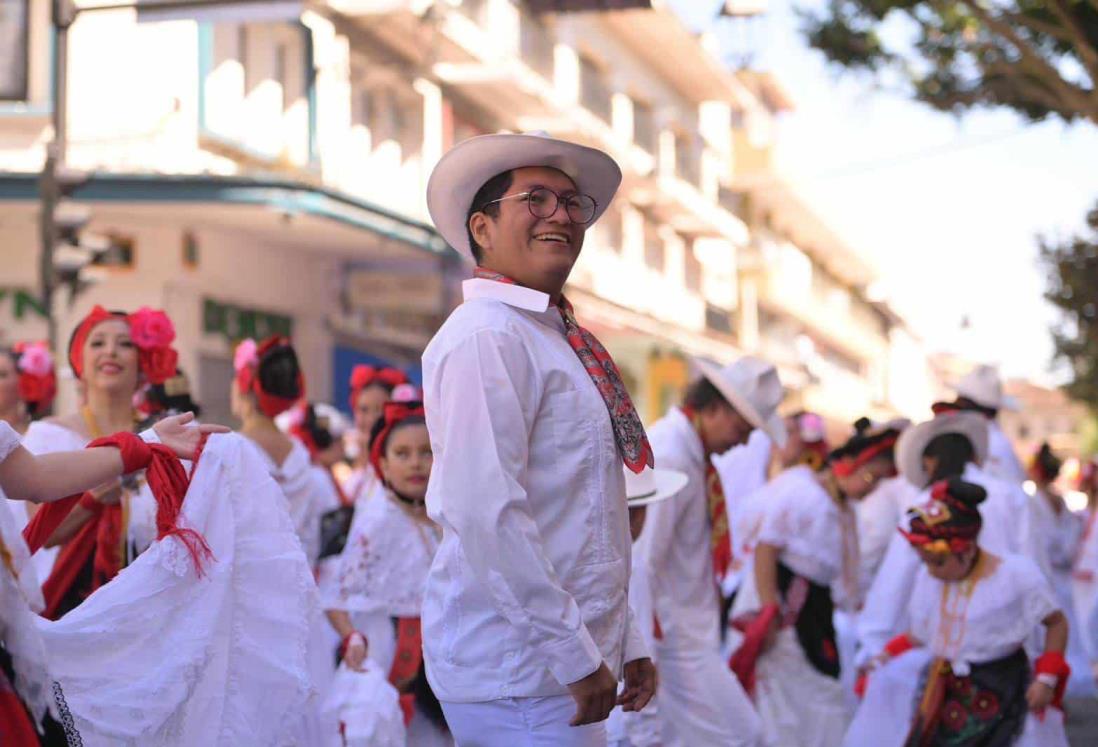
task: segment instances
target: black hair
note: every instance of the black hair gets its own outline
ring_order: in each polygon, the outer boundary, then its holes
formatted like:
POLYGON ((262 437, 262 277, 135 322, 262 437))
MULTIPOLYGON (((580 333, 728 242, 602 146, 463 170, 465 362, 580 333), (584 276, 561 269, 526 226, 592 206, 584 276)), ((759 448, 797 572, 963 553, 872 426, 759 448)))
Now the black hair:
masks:
POLYGON ((477 192, 472 201, 467 212, 465 225, 470 248, 475 260, 478 264, 481 262, 483 249, 477 243, 469 226, 469 222, 475 213, 483 212, 492 217, 499 217, 499 203, 494 201, 504 196, 513 183, 513 171, 508 170, 494 176, 483 184, 477 192))
MULTIPOLYGON (((881 442, 891 438, 895 439, 899 434, 898 429, 875 427, 872 421, 865 417, 861 417, 854 424, 854 434, 847 439, 842 445, 830 452, 826 463, 831 463, 849 457, 856 457, 866 450, 881 442)), ((887 460, 894 463, 894 449, 885 449, 870 461, 887 460)))
POLYGON ((302 394, 301 377, 302 371, 294 348, 288 344, 278 344, 262 353, 257 366, 258 379, 262 390, 268 394, 287 399, 298 399, 302 394))
MULTIPOLYGON (((385 436, 384 440, 381 445, 381 452, 384 456, 388 441, 392 435, 406 427, 421 425, 425 426, 426 422, 423 416, 416 415, 404 419, 397 423, 385 436)), ((385 426, 385 417, 380 417, 375 423, 371 430, 369 442, 371 452, 374 446, 375 441, 381 434, 385 426)), ((409 401, 408 406, 412 408, 418 407, 419 403, 409 401)))
POLYGON ((706 377, 702 376, 693 382, 688 388, 684 396, 683 403, 686 407, 696 412, 700 412, 714 404, 724 404, 731 407, 727 400, 715 385, 706 377))
POLYGON ((1063 463, 1052 451, 1049 444, 1045 441, 1042 445, 1036 457, 1036 464, 1040 471, 1043 478, 1048 481, 1053 481, 1057 479, 1062 469, 1063 463))
POLYGON ((987 493, 986 489, 979 485, 965 481, 959 478, 953 478, 949 480, 947 489, 950 496, 972 509, 974 509, 987 498, 987 493))
POLYGON ((319 450, 324 450, 330 447, 335 439, 325 422, 322 421, 318 418, 314 404, 310 403, 306 408, 303 424, 304 429, 308 432, 313 442, 319 450))
POLYGON ((153 405, 159 414, 168 415, 192 412, 197 418, 201 412, 200 406, 192 399, 189 380, 183 370, 177 367, 173 376, 163 383, 150 385, 145 395, 148 402, 153 405))
POLYGON ((930 483, 950 478, 957 478, 962 475, 967 464, 975 461, 976 455, 975 450, 970 440, 964 435, 957 433, 944 433, 931 440, 924 449, 922 456, 936 459, 937 463, 934 472, 930 477, 930 483))

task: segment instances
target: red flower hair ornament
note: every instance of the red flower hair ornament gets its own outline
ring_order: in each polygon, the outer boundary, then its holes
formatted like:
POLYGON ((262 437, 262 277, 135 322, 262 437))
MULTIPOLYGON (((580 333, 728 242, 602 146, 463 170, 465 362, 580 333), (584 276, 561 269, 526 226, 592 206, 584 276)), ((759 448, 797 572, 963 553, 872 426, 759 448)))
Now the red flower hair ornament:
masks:
POLYGON ((174 325, 164 311, 143 307, 130 314, 111 312, 97 305, 78 325, 73 335, 68 352, 69 364, 77 378, 83 379, 83 346, 93 329, 101 323, 113 319, 125 321, 129 326, 132 341, 139 351, 139 369, 150 384, 162 384, 175 375, 178 361, 178 353, 171 345, 175 338, 174 325))
POLYGON ((400 370, 389 367, 378 368, 373 366, 360 364, 353 367, 349 383, 351 391, 349 404, 352 411, 355 407, 355 403, 360 393, 370 386, 377 384, 382 386, 391 392, 397 387, 408 382, 408 377, 400 370))
POLYGON ((20 398, 35 411, 41 411, 48 407, 56 394, 56 377, 53 358, 45 342, 20 342, 13 345, 18 373, 18 389, 20 398))

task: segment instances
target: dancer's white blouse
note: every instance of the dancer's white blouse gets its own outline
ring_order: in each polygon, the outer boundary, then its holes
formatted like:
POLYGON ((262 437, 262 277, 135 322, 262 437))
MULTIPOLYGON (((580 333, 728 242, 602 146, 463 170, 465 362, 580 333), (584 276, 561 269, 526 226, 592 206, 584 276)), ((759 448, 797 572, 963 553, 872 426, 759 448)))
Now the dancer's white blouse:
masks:
MULTIPOLYGON (((45 649, 34 622, 44 605, 37 575, 21 533, 22 528, 5 506, 0 506, 0 546, 6 550, 9 563, 0 562, 0 639, 12 660, 15 690, 37 719, 45 712, 49 698, 51 682, 48 672, 45 649)), ((8 423, 0 420, 0 462, 4 461, 20 444, 20 437, 8 423)), ((20 508, 24 507, 22 502, 12 501, 20 508)))
POLYGON ((427 575, 441 538, 440 530, 432 524, 417 520, 388 491, 382 491, 372 498, 358 501, 353 522, 332 583, 322 590, 322 600, 326 609, 338 609, 350 612, 382 612, 388 617, 419 617, 427 575))
POLYGON ((1008 555, 998 559, 998 564, 990 573, 975 581, 948 583, 933 578, 924 566, 919 569, 908 605, 911 634, 926 645, 934 655, 950 660, 956 673, 963 674, 971 664, 993 661, 1011 654, 1019 648, 1048 615, 1059 609, 1053 590, 1036 564, 1024 556, 1008 555))

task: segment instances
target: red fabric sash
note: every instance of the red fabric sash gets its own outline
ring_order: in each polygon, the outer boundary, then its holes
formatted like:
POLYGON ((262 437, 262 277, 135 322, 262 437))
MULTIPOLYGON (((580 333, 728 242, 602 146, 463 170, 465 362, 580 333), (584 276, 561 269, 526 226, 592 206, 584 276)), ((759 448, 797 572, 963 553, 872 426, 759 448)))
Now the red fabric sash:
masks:
MULTIPOLYGON (((561 295, 557 308, 564 323, 567 341, 577 355, 603 399, 609 413, 617 444, 624 463, 632 471, 639 474, 646 467, 654 467, 654 455, 642 423, 622 379, 620 372, 609 353, 593 334, 578 324, 571 304, 561 295)), ((496 272, 479 267, 475 271, 475 277, 513 285, 517 285, 514 280, 496 272)))
POLYGON ((423 659, 420 618, 416 617, 397 618, 397 638, 395 655, 388 679, 400 693, 400 705, 403 712, 405 727, 411 722, 415 711, 415 693, 405 691, 418 675, 423 659))
POLYGON ((729 665, 732 670, 749 696, 753 695, 756 681, 755 668, 758 659, 762 652, 763 646, 773 620, 778 617, 780 610, 778 605, 772 604, 764 607, 744 629, 744 640, 730 658, 729 665))
MULTIPOLYGON (((32 554, 39 549, 78 503, 94 512, 93 516, 63 548, 43 589, 46 604, 45 617, 55 619, 59 605, 74 584, 89 558, 93 559, 92 591, 110 581, 121 569, 122 559, 119 555, 123 533, 121 506, 105 506, 91 499, 83 500, 79 494, 43 506, 24 530, 24 537, 32 554)), ((152 458, 145 475, 157 504, 157 540, 171 535, 178 537, 190 554, 200 577, 204 574, 203 561, 213 559, 212 552, 199 532, 176 525, 189 482, 186 472, 172 451, 163 445, 151 445, 152 458)), ((114 445, 112 436, 92 442, 89 446, 114 445)), ((201 445, 195 459, 196 466, 201 453, 201 445)))
MULTIPOLYGON (((707 507, 711 534, 711 550, 714 576, 719 587, 722 583, 732 564, 732 539, 727 514, 726 499, 719 475, 711 460, 706 457, 705 483, 707 507)), ((700 434, 696 413, 689 408, 683 407, 682 411, 700 434)))
POLYGON ((0 671, 0 744, 4 747, 39 747, 40 743, 34 724, 23 703, 6 676, 0 671))

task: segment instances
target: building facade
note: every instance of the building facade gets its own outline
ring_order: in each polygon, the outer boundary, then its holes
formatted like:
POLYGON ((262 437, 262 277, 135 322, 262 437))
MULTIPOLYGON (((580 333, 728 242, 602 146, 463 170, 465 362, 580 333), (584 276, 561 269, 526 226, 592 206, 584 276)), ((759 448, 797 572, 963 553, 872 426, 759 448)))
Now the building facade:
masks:
MULTIPOLYGON (((767 171, 775 119, 787 105, 775 83, 763 75, 731 72, 721 63, 712 37, 694 35, 662 1, 643 8, 583 13, 537 13, 538 4, 512 0, 327 0, 306 6, 296 3, 220 5, 178 17, 148 1, 135 9, 81 12, 69 33, 67 164, 89 174, 72 199, 92 210, 88 229, 111 239, 110 261, 95 269, 98 282, 53 309, 63 339, 90 305, 164 307, 177 323, 183 365, 210 415, 225 419, 233 341, 278 330, 291 333, 303 355, 311 397, 343 403, 348 370, 356 361, 389 362, 416 373, 420 350, 459 297, 458 282, 467 272, 430 226, 423 195, 430 170, 449 146, 477 133, 539 130, 606 149, 623 166, 624 182, 616 203, 591 231, 568 291, 580 315, 613 351, 646 419, 655 419, 677 400, 690 375, 691 355, 723 361, 748 350, 775 360, 806 405, 837 419, 899 409, 888 395, 893 336, 903 323, 863 298, 870 276, 852 253, 836 254, 817 234, 824 225, 788 198, 772 204, 747 186, 746 175, 767 171), (788 228, 785 216, 812 229, 788 228)), ((20 9, 0 35, 21 42, 0 50, 15 63, 0 98, 0 245, 7 247, 0 303, 3 338, 40 337, 44 310, 35 305, 38 247, 37 179, 50 138, 52 34, 46 0, 8 0, 20 9)))

